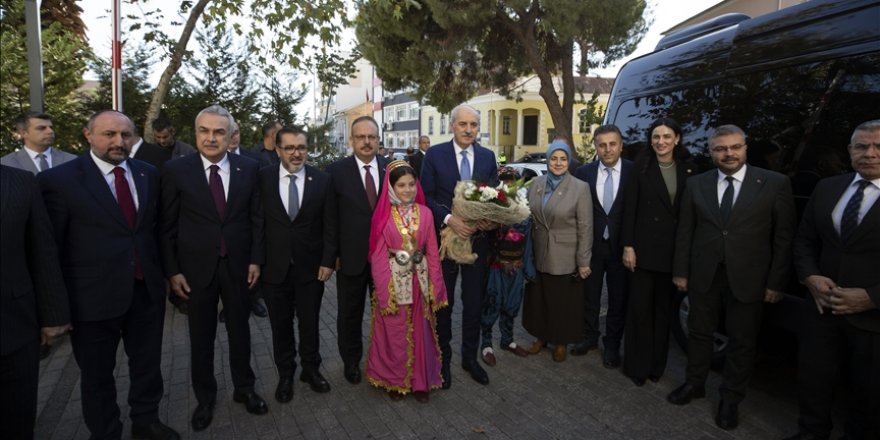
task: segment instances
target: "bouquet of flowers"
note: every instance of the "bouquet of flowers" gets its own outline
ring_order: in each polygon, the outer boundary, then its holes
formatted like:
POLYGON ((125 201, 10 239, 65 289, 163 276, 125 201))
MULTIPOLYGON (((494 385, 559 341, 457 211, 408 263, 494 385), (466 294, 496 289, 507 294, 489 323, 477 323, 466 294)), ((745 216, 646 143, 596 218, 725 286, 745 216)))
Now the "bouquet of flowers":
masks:
MULTIPOLYGON (((518 223, 528 218, 530 213, 526 195, 527 184, 521 178, 510 185, 502 183, 494 187, 484 183, 472 181, 461 181, 457 183, 454 192, 452 214, 469 222, 475 222, 479 220, 486 220, 503 225, 510 225, 518 223)), ((441 230, 441 245, 439 251, 441 258, 447 258, 463 264, 472 264, 478 256, 472 251, 472 244, 470 240, 461 237, 449 228, 441 230)))

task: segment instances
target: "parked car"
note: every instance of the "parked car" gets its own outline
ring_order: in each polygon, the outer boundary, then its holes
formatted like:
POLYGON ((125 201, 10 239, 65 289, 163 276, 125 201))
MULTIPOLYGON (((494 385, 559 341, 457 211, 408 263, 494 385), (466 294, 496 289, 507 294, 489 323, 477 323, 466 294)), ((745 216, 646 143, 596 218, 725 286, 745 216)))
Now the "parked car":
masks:
MULTIPOLYGON (((850 171, 847 147, 852 130, 861 122, 880 118, 880 0, 813 0, 754 18, 741 14, 727 14, 669 35, 659 42, 654 52, 632 60, 622 67, 612 89, 604 123, 617 125, 624 134, 625 155, 631 158, 646 145, 646 129, 658 116, 672 117, 683 126, 683 141, 702 169, 712 168, 707 149, 707 136, 711 127, 729 123, 739 125, 748 135, 748 163, 777 171, 790 176, 799 216, 819 179, 850 171)), ((796 307, 806 293, 793 277, 791 287, 783 302, 765 307, 765 325, 794 332, 797 327, 796 307)), ((685 293, 677 296, 673 335, 683 349, 687 350, 687 315, 690 307, 685 293)), ((716 338, 716 351, 722 354, 728 339, 719 331, 716 338)))
POLYGON ((526 154, 518 159, 515 163, 546 163, 546 155, 545 151, 540 153, 530 153, 526 154))
POLYGON ((531 180, 533 178, 547 173, 547 168, 546 164, 530 163, 511 163, 506 165, 517 170, 523 178, 527 181, 531 180))

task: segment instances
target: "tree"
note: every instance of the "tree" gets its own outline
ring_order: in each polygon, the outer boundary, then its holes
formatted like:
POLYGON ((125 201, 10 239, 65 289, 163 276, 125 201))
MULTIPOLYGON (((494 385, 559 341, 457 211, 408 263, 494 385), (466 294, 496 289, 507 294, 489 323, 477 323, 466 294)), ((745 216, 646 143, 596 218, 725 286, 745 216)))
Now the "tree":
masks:
POLYGON ((646 5, 644 0, 475 0, 466 2, 455 0, 360 0, 356 29, 360 51, 376 68, 376 72, 389 90, 415 87, 417 97, 434 105, 442 112, 448 112, 452 107, 473 97, 481 87, 493 88, 508 96, 514 94, 513 86, 518 78, 534 73, 540 80, 539 94, 545 102, 559 136, 571 140, 572 114, 576 91, 574 77, 576 57, 578 73, 584 75, 590 68, 604 66, 632 52, 648 27, 643 17, 646 5))
MULTIPOLYGON (((133 49, 129 46, 124 47, 122 59, 123 63, 122 78, 123 111, 137 124, 139 129, 143 127, 136 122, 143 121, 149 104, 152 88, 149 83, 149 78, 154 62, 150 49, 142 43, 133 49)), ((97 58, 91 63, 90 70, 97 74, 99 84, 88 104, 90 111, 96 111, 112 108, 112 73, 108 59, 97 58)))
MULTIPOLYGON (((82 128, 87 116, 83 98, 78 89, 82 83, 82 75, 86 68, 87 61, 93 58, 92 52, 81 36, 65 27, 63 22, 47 20, 42 23, 42 39, 45 112, 53 116, 56 135, 55 144, 62 149, 76 151, 83 147, 82 128)), ((13 121, 19 114, 30 110, 26 39, 26 31, 23 2, 12 0, 3 0, 0 7, 3 11, 3 19, 0 23, 0 107, 0 123, 2 127, 0 138, 0 154, 9 153, 20 146, 12 131, 13 121)))

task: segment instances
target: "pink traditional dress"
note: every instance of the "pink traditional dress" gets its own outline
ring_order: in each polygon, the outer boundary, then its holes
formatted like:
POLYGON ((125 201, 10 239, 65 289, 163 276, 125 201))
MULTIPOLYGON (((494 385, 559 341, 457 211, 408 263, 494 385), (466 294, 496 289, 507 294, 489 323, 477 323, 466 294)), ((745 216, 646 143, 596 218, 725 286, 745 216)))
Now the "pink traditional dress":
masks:
MULTIPOLYGON (((372 321, 366 371, 369 382, 375 386, 404 394, 417 391, 427 391, 441 386, 441 354, 437 338, 435 312, 447 304, 447 294, 443 280, 432 213, 423 203, 420 187, 414 203, 406 204, 396 203, 395 197, 382 194, 373 217, 370 246, 370 261, 375 290, 372 302, 372 321)), ((392 192, 387 177, 390 173, 386 170, 386 188, 392 192)))

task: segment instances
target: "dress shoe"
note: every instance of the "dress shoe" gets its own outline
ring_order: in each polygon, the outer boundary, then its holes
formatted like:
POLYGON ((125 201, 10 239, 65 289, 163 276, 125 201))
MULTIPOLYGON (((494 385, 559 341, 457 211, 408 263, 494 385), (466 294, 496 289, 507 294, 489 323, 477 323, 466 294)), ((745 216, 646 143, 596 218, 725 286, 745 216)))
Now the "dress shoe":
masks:
POLYGON ((315 392, 320 393, 324 393, 329 392, 331 388, 329 382, 318 372, 309 373, 303 372, 300 377, 301 382, 308 383, 311 389, 315 392))
POLYGON ((502 345, 500 349, 510 352, 519 357, 527 357, 530 353, 515 343, 508 345, 502 345))
POLYGON ((565 344, 560 344, 555 347, 552 357, 555 362, 562 362, 566 360, 567 354, 567 348, 565 344))
POLYGON ((735 403, 730 403, 722 398, 720 402, 717 414, 715 420, 717 426, 724 430, 734 430, 738 425, 738 405, 735 403))
POLYGON ((279 381, 275 393, 275 400, 281 403, 286 403, 291 401, 293 397, 294 392, 293 385, 293 377, 283 377, 279 379, 279 381))
POLYGON ((608 369, 614 369, 618 368, 621 364, 621 358, 618 350, 616 349, 611 350, 607 349, 603 353, 603 366, 608 369))
POLYGON ((403 399, 404 398, 404 394, 394 390, 389 390, 388 392, 389 398, 393 401, 399 401, 403 399))
POLYGON ((490 366, 495 366, 496 364, 496 359, 493 351, 491 348, 483 349, 483 353, 481 357, 483 362, 487 365, 490 366))
POLYGON ((221 323, 225 323, 225 315, 224 310, 220 310, 218 314, 218 321, 221 323))
POLYGON ((259 317, 264 318, 268 316, 268 312, 264 300, 261 298, 257 298, 252 301, 252 311, 255 316, 259 317))
POLYGON ((362 379, 361 372, 358 365, 354 365, 350 366, 344 366, 344 376, 346 380, 351 384, 359 384, 362 379))
POLYGON ((247 412, 257 415, 262 415, 268 413, 268 408, 266 403, 258 394, 253 391, 242 392, 236 391, 233 394, 233 400, 236 402, 245 404, 247 412))
POLYGON ((651 382, 656 383, 658 383, 661 378, 661 376, 653 375, 649 375, 648 378, 651 382))
POLYGON ((545 346, 546 348, 546 342, 543 341, 539 339, 538 339, 533 342, 533 343, 528 350, 529 355, 530 354, 538 354, 545 346))
POLYGON ((443 365, 441 368, 442 385, 441 388, 447 390, 451 388, 451 371, 449 365, 443 365))
POLYGON ((178 433, 166 425, 158 421, 151 424, 143 426, 132 426, 131 433, 133 439, 167 440, 177 440, 181 438, 178 433))
POLYGON ((193 414, 191 420, 191 424, 193 431, 204 431, 211 423, 213 418, 214 402, 199 404, 193 414))
POLYGON ((814 435, 806 432, 799 432, 793 436, 787 437, 782 440, 820 440, 820 437, 814 435))
POLYGON ((474 360, 469 361, 462 361, 462 368, 469 373, 472 379, 478 383, 482 385, 489 385, 489 378, 487 372, 474 360))
POLYGON ((429 396, 428 392, 424 391, 415 391, 413 394, 415 398, 415 400, 421 403, 428 403, 429 401, 429 396))
POLYGON ((590 351, 598 348, 598 344, 594 342, 581 342, 574 345, 571 350, 570 353, 575 356, 581 356, 585 355, 590 351))
POLYGON ((642 387, 644 385, 646 380, 644 378, 630 377, 629 377, 633 384, 638 387, 642 387))
POLYGON ((667 397, 667 401, 675 405, 687 405, 692 399, 705 397, 705 387, 696 387, 687 383, 685 383, 670 393, 667 397))

